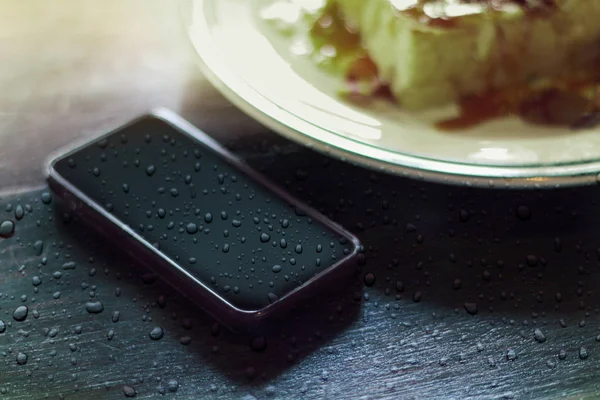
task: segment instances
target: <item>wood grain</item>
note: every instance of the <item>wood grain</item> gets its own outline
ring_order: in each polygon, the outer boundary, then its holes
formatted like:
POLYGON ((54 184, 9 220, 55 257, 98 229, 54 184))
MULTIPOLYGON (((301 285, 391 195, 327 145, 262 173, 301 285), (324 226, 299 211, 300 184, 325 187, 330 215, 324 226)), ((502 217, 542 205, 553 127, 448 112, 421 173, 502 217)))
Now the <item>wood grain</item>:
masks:
POLYGON ((266 337, 268 347, 262 353, 251 350, 251 338, 228 333, 160 281, 146 285, 136 264, 81 226, 74 215, 66 220, 56 200, 47 206, 40 201, 45 188, 0 195, 0 220, 15 219, 16 206, 31 207, 17 223, 14 237, 0 240, 0 319, 8 325, 0 337, 0 399, 87 399, 124 398, 124 384, 135 388, 138 398, 177 398, 254 399, 397 399, 596 398, 600 396, 600 309, 599 212, 597 188, 550 191, 499 191, 445 187, 379 174, 331 160, 278 138, 235 110, 201 76, 178 20, 176 3, 168 0, 90 0, 64 0, 59 3, 46 1, 1 1, 0 10, 0 188, 42 183, 41 163, 49 153, 75 139, 111 127, 153 107, 167 105, 231 147, 275 181, 359 235, 365 246, 366 258, 355 287, 341 287, 275 323, 266 337), (11 313, 23 303, 30 308, 25 322, 15 322, 11 313), (100 300, 105 308, 99 315, 87 313, 85 303, 100 300), (361 277, 368 272, 377 276, 373 287, 361 287, 361 277), (148 333, 158 325, 165 331, 162 340, 151 340, 148 333), (477 304, 477 314, 471 315, 465 309, 465 303, 477 304), (177 380, 177 392, 168 392, 169 380, 177 380), (62 270, 65 261, 75 261, 76 269, 62 270), (17 364, 18 353, 28 354, 26 364, 17 364), (33 244, 43 241, 43 251, 38 255, 33 244), (34 287, 34 275, 43 283, 34 287), (187 335, 190 345, 179 343, 187 335))

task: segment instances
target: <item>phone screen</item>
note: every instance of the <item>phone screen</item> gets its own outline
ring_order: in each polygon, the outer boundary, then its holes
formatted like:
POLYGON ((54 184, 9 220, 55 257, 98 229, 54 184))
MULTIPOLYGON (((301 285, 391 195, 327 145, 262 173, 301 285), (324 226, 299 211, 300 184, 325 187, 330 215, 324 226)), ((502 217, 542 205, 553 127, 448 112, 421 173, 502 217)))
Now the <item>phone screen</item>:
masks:
POLYGON ((355 251, 355 243, 341 233, 306 214, 258 182, 212 147, 160 119, 148 117, 101 138, 54 162, 55 172, 173 261, 235 307, 245 310, 262 309, 355 251))

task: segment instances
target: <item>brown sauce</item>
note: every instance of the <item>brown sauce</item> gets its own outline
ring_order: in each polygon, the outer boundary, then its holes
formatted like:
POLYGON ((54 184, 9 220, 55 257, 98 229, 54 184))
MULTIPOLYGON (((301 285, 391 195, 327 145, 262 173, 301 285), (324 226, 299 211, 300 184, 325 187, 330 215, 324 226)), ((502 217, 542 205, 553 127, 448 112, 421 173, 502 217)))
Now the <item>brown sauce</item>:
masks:
POLYGON ((535 90, 528 87, 491 91, 480 95, 465 97, 459 101, 460 112, 458 117, 438 122, 436 125, 439 129, 447 131, 455 131, 470 128, 484 122, 507 116, 518 116, 523 120, 532 124, 544 126, 566 126, 576 128, 589 128, 597 118, 590 117, 600 112, 600 105, 595 96, 583 94, 585 87, 580 83, 570 85, 561 85, 535 90))
POLYGON ((347 83, 347 99, 354 101, 365 101, 369 98, 384 98, 391 101, 395 101, 388 86, 383 84, 379 80, 379 75, 377 66, 367 54, 362 46, 360 36, 356 28, 345 20, 335 2, 329 2, 318 19, 311 28, 311 34, 316 51, 320 52, 332 50, 332 59, 343 72, 347 83), (362 84, 368 86, 368 90, 364 93, 356 89, 362 84), (330 45, 330 49, 325 48, 330 45))

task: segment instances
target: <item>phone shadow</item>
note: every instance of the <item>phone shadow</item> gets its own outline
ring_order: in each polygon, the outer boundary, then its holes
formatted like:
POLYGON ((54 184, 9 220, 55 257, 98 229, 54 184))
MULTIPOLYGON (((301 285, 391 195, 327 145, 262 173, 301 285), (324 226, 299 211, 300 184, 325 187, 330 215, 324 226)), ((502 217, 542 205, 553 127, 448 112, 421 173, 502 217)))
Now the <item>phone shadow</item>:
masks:
MULTIPOLYGON (((595 240, 600 220, 598 208, 598 187, 591 186, 548 190, 506 190, 450 186, 418 181, 376 172, 335 160, 293 144, 284 139, 270 137, 262 157, 249 158, 249 163, 300 199, 310 204, 358 236, 365 248, 366 261, 360 273, 376 283, 367 292, 377 291, 383 296, 395 296, 402 301, 401 313, 417 322, 425 306, 429 313, 455 313, 458 321, 464 322, 472 314, 505 318, 512 322, 548 317, 562 324, 577 325, 599 307, 600 303, 590 297, 594 287, 600 286, 600 273, 590 266, 600 255, 595 240)), ((248 139, 231 144, 238 151, 257 155, 256 140, 248 139)))
MULTIPOLYGON (((219 376, 224 377, 237 387, 246 386, 265 385, 315 352, 326 349, 329 342, 356 323, 360 309, 361 281, 356 274, 292 309, 285 315, 272 320, 257 333, 235 333, 222 326, 195 304, 181 295, 158 276, 150 271, 88 227, 77 216, 66 211, 57 199, 53 204, 56 236, 62 242, 71 244, 72 256, 84 263, 86 255, 92 255, 95 269, 105 270, 105 274, 94 272, 93 282, 98 292, 111 293, 118 287, 119 296, 106 296, 101 299, 105 309, 124 310, 132 303, 141 303, 141 313, 134 313, 134 319, 119 327, 119 335, 123 348, 143 347, 145 356, 139 356, 138 364, 142 369, 152 361, 168 368, 191 366, 213 369, 219 376), (146 337, 148 343, 140 342, 140 332, 149 335, 153 326, 160 326, 163 336, 160 340, 167 348, 151 350, 147 347, 155 343, 146 337)), ((88 271, 71 271, 71 279, 86 278, 88 271)), ((113 338, 111 345, 115 346, 113 338)))

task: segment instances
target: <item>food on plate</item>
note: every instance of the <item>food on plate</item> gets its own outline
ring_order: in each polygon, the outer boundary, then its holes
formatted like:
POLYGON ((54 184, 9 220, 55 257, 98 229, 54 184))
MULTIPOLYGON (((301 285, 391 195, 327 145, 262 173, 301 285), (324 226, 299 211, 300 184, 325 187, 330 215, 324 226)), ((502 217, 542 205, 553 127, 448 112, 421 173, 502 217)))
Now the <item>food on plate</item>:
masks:
POLYGON ((600 74, 600 0, 329 0, 314 23, 311 33, 321 52, 344 61, 343 69, 352 95, 390 95, 404 110, 419 111, 455 103, 460 104, 461 114, 455 118, 440 122, 439 126, 448 129, 461 129, 492 118, 516 113, 527 121, 542 124, 586 126, 600 119, 596 114, 600 109, 600 94, 596 87, 600 74))

